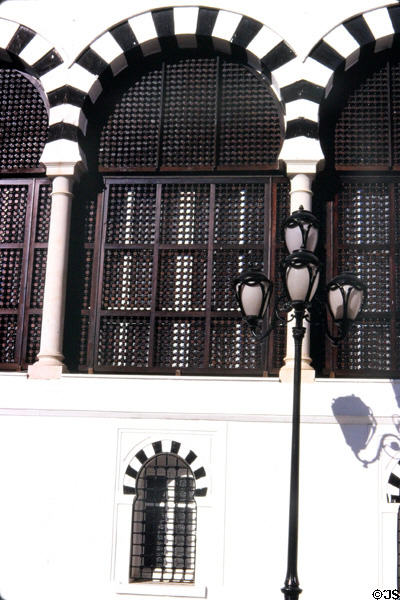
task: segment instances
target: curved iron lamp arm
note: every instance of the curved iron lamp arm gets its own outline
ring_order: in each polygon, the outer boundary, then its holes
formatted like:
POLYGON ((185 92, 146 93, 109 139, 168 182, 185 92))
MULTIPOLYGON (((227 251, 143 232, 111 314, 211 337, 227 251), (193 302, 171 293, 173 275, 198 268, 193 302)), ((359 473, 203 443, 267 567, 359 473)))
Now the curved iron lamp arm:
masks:
POLYGON ((338 330, 338 334, 339 335, 335 336, 329 332, 328 325, 326 322, 325 329, 325 334, 333 346, 338 346, 340 342, 344 340, 348 334, 355 322, 354 320, 347 320, 343 319, 342 323, 337 323, 338 330))
MULTIPOLYGON (((259 323, 256 324, 255 327, 249 323, 252 335, 256 342, 261 342, 270 336, 273 330, 279 327, 283 327, 288 321, 285 317, 282 317, 279 313, 277 308, 275 306, 273 315, 270 323, 267 327, 265 331, 261 331, 261 333, 257 335, 257 330, 259 326, 259 323)), ((261 327, 264 320, 260 320, 261 327)))
POLYGON ((320 297, 316 297, 314 306, 316 310, 316 316, 314 310, 313 320, 314 324, 321 325, 324 331, 326 336, 333 345, 336 346, 345 339, 353 327, 360 319, 361 312, 367 296, 367 291, 365 286, 362 281, 352 274, 348 273, 344 273, 331 281, 328 285, 325 291, 320 297), (363 296, 357 308, 357 314, 352 318, 349 314, 348 307, 351 290, 349 284, 350 282, 353 288, 362 292, 363 296), (332 310, 329 302, 328 295, 331 290, 340 292, 343 303, 343 309, 340 316, 335 315, 332 310), (333 324, 333 330, 329 328, 328 313, 333 324), (343 289, 343 283, 347 285, 347 289, 343 289), (333 334, 336 328, 337 334, 333 334))
POLYGON ((326 290, 326 303, 333 322, 336 326, 338 330, 338 335, 334 336, 328 329, 328 324, 326 324, 326 334, 329 339, 335 346, 344 339, 349 332, 353 324, 357 319, 364 304, 367 296, 367 290, 365 285, 362 280, 352 273, 348 272, 344 272, 328 283, 326 290))
POLYGON ((352 321, 343 319, 336 323, 338 331, 338 335, 335 335, 329 331, 327 313, 327 306, 326 297, 320 297, 316 296, 313 303, 314 307, 312 318, 308 315, 304 316, 306 320, 314 325, 320 326, 331 343, 332 345, 337 346, 347 335, 351 329, 355 321, 352 321))
MULTIPOLYGON (((270 323, 265 330, 262 330, 260 334, 257 334, 257 329, 264 324, 265 318, 258 318, 246 319, 251 331, 253 337, 256 342, 261 342, 270 336, 273 330, 286 325, 294 320, 296 315, 295 314, 292 303, 284 296, 279 297, 273 309, 270 323), (294 312, 289 318, 288 313, 292 311, 294 312)), ((310 303, 304 306, 304 313, 303 318, 308 322, 310 322, 310 317, 309 310, 312 304, 310 303)))

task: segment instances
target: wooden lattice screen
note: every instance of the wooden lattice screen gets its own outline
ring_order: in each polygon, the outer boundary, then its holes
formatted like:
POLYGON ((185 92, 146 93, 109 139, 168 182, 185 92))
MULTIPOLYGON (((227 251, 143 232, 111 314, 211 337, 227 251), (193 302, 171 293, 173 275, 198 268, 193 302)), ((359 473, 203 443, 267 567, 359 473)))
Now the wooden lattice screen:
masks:
POLYGON ((46 107, 38 89, 31 78, 14 69, 0 69, 0 100, 1 108, 0 131, 1 146, 0 159, 0 173, 16 173, 39 171, 43 174, 43 169, 38 169, 40 159, 47 136, 48 118, 46 107))
POLYGON ((252 341, 248 328, 241 321, 232 292, 232 280, 244 267, 263 266, 274 278, 275 258, 282 254, 278 221, 288 214, 288 182, 277 174, 277 160, 282 139, 279 107, 266 81, 239 64, 217 57, 186 57, 180 60, 161 62, 139 76, 133 71, 123 75, 121 87, 104 100, 105 118, 99 134, 98 160, 104 188, 95 202, 95 194, 82 194, 81 198, 86 207, 86 236, 81 258, 84 275, 81 309, 80 369, 111 372, 226 373, 260 374, 277 372, 281 364, 285 346, 285 330, 277 332, 266 351, 252 341))
POLYGON ((33 364, 39 348, 42 310, 51 199, 50 195, 51 185, 49 181, 41 179, 32 180, 0 180, 0 368, 5 369, 25 368, 27 364, 33 364))
POLYGON ((288 211, 288 186, 286 182, 260 178, 247 182, 244 177, 235 181, 217 178, 211 183, 154 178, 149 182, 136 178, 106 178, 106 192, 99 197, 96 235, 85 246, 86 263, 84 306, 81 312, 83 322, 80 363, 83 370, 132 372, 139 371, 174 372, 198 372, 233 369, 237 372, 275 372, 280 366, 285 345, 284 331, 279 331, 272 342, 267 364, 261 346, 252 341, 249 331, 240 318, 232 291, 232 280, 245 266, 267 268, 271 264, 270 255, 278 258, 282 251, 274 225, 277 201, 282 215, 288 211))
POLYGON ((1 104, 0 135, 1 142, 0 163, 0 369, 21 369, 34 362, 39 347, 49 222, 51 205, 50 182, 42 177, 44 170, 39 164, 47 134, 48 119, 45 105, 37 86, 32 78, 14 69, 2 68, 0 72, 0 100, 1 104))
MULTIPOLYGON (((239 64, 229 62, 219 57, 209 58, 190 58, 171 63, 162 62, 133 82, 135 75, 128 73, 125 91, 114 93, 113 107, 102 128, 98 152, 101 171, 153 171, 157 169, 168 171, 191 170, 262 169, 277 168, 277 159, 282 141, 281 120, 276 100, 268 88, 267 82, 239 64)), ((107 110, 111 100, 106 103, 107 110)))
MULTIPOLYGON (((336 119, 325 132, 325 144, 332 140, 333 144, 325 147, 331 165, 335 170, 337 192, 327 205, 327 253, 328 277, 346 270, 355 271, 365 282, 368 289, 368 298, 360 322, 337 350, 327 349, 326 371, 341 376, 399 376, 400 290, 399 256, 400 244, 399 216, 400 202, 400 82, 400 59, 384 55, 375 59, 375 67, 368 72, 356 70, 348 75, 350 81, 343 80, 350 88, 336 119)), ((342 101, 334 96, 334 102, 342 101)))

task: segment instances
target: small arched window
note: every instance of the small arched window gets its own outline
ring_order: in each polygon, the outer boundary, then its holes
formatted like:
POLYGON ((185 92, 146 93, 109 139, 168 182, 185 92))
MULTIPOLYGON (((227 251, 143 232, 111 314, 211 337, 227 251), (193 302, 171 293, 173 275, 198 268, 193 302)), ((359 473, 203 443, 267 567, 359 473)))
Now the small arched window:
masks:
POLYGON ((143 467, 139 473, 136 482, 136 499, 133 505, 132 524, 130 581, 149 581, 183 583, 195 583, 196 526, 197 509, 194 495, 195 491, 195 477, 186 461, 175 454, 163 453, 152 457, 143 467))

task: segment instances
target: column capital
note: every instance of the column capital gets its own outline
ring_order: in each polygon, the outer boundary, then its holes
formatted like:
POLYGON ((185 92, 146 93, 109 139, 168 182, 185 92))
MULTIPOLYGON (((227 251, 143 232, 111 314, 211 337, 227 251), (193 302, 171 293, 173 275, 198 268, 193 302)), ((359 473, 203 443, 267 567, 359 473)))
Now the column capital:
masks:
POLYGON ((59 176, 68 176, 78 180, 87 169, 86 160, 77 142, 64 139, 59 139, 46 144, 41 159, 41 163, 45 165, 46 169, 46 173, 49 178, 53 178, 59 176))
POLYGON ((86 168, 82 161, 74 162, 52 162, 48 161, 44 163, 46 168, 46 175, 51 179, 59 177, 66 177, 71 178, 72 181, 78 181, 82 175, 86 170, 86 168))
POLYGON ((299 174, 304 174, 315 175, 319 169, 323 168, 324 158, 319 140, 302 136, 285 140, 283 144, 279 158, 286 164, 286 171, 288 176, 299 174))
POLYGON ((286 168, 286 173, 288 177, 292 177, 301 174, 305 174, 314 179, 316 174, 318 170, 319 161, 309 161, 301 160, 297 161, 292 159, 290 160, 285 160, 286 168))

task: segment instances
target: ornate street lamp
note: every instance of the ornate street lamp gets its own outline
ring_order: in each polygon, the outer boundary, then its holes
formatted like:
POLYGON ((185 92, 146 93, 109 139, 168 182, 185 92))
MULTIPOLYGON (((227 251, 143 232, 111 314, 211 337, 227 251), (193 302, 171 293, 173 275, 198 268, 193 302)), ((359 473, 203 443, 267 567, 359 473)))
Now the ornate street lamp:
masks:
MULTIPOLYGON (((242 273, 233 282, 235 292, 241 312, 257 341, 264 340, 276 326, 287 321, 281 315, 292 310, 295 323, 292 329, 295 350, 294 363, 290 493, 287 571, 284 586, 282 590, 285 600, 297 600, 301 592, 297 572, 298 529, 299 475, 301 366, 301 358, 302 342, 306 331, 303 325, 303 319, 309 320, 309 310, 319 282, 321 267, 320 261, 313 253, 317 245, 319 224, 314 215, 301 207, 286 219, 283 226, 284 239, 290 253, 282 262, 280 267, 284 288, 284 297, 279 299, 272 313, 271 322, 263 332, 256 334, 267 314, 272 294, 273 284, 261 271, 253 270, 242 273)), ((327 302, 330 315, 338 333, 336 336, 327 331, 328 338, 335 344, 344 339, 360 311, 366 295, 366 287, 357 276, 351 273, 345 272, 332 280, 327 287, 327 302)))

